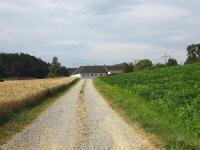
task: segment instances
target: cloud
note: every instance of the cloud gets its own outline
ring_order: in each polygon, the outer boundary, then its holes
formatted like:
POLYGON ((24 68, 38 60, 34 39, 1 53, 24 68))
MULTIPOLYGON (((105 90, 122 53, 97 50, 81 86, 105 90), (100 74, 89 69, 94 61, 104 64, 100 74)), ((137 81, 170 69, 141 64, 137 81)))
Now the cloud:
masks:
POLYGON ((125 13, 129 16, 131 16, 136 19, 145 23, 145 22, 149 22, 149 20, 152 20, 152 22, 156 20, 157 21, 168 21, 176 19, 185 17, 189 17, 190 15, 190 11, 187 10, 177 6, 160 4, 156 3, 143 3, 145 4, 140 4, 135 6, 129 7, 130 11, 128 11, 125 13))
POLYGON ((177 58, 180 62, 184 60, 186 55, 186 45, 199 41, 199 33, 200 17, 199 8, 200 2, 196 0, 192 3, 185 0, 180 1, 166 0, 153 0, 150 2, 147 0, 104 0, 100 1, 94 0, 78 0, 74 1, 68 0, 14 0, 16 1, 1 0, 0 5, 0 17, 1 21, 0 28, 0 51, 13 52, 20 51, 30 53, 51 62, 52 56, 58 56, 60 60, 64 65, 73 66, 78 66, 84 64, 90 64, 119 63, 123 61, 132 61, 143 58, 151 58, 154 62, 161 61, 161 57, 166 49, 170 56, 171 55, 177 58))

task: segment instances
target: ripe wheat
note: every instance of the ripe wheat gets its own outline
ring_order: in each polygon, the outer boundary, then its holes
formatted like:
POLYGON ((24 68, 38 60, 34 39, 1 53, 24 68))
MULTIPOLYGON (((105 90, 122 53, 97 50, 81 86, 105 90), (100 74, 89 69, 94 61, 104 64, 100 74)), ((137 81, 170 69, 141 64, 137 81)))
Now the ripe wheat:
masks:
POLYGON ((67 78, 46 79, 27 80, 11 81, 7 81, 0 83, 0 115, 3 115, 16 109, 19 108, 19 109, 24 106, 28 104, 31 104, 32 102, 40 100, 43 96, 47 95, 47 92, 51 92, 68 84, 74 80, 76 79, 74 78, 69 78, 65 77, 67 78))

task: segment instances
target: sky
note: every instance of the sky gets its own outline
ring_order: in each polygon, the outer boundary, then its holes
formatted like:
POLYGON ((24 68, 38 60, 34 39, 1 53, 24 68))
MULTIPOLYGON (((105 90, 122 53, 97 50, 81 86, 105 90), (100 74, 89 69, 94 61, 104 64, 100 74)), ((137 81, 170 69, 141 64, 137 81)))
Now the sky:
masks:
POLYGON ((164 61, 165 50, 168 56, 178 59, 178 63, 184 63, 187 54, 186 49, 188 45, 199 42, 200 28, 200 13, 199 8, 200 4, 200 0, 122 0, 34 0, 0 0, 0 52, 5 52, 9 53, 18 52, 28 53, 49 62, 51 61, 53 56, 56 56, 62 64, 68 67, 77 67, 81 65, 92 65, 115 64, 126 62, 133 62, 145 58, 150 59, 155 63, 164 61))

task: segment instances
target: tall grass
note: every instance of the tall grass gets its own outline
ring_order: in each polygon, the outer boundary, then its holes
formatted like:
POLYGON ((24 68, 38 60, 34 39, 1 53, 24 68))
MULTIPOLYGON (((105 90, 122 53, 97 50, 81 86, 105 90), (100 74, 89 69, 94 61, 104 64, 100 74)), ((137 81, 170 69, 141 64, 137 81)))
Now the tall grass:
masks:
POLYGON ((94 82, 101 91, 110 101, 115 107, 121 108, 129 119, 135 121, 139 122, 141 126, 149 132, 154 133, 163 143, 167 149, 200 149, 200 64, 196 64, 192 65, 188 65, 184 66, 172 67, 141 72, 128 74, 123 74, 109 77, 99 78, 94 82))

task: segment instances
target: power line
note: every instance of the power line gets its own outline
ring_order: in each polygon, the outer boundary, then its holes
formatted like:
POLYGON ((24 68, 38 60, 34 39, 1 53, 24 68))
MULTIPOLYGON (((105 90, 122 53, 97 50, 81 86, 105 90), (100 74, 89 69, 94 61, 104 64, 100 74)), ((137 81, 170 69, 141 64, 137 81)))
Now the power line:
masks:
POLYGON ((163 58, 164 58, 165 66, 167 63, 169 57, 170 59, 170 55, 167 55, 166 49, 165 52, 164 56, 160 57, 163 58))

